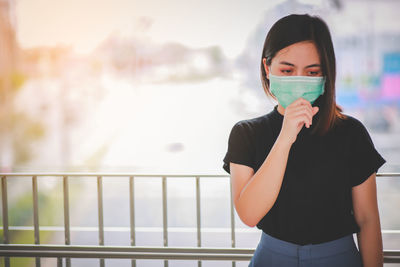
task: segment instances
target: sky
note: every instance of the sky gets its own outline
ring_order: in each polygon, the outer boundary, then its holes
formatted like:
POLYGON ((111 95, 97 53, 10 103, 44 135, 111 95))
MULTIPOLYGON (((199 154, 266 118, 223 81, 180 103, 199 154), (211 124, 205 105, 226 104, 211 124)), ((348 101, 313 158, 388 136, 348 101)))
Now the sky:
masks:
POLYGON ((170 0, 166 1, 158 0, 53 0, 16 0, 16 6, 17 38, 22 48, 37 46, 72 45, 77 52, 82 53, 90 52, 94 48, 111 33, 118 32, 122 35, 131 35, 142 36, 153 42, 160 43, 171 41, 179 42, 192 48, 196 48, 214 45, 220 45, 227 57, 235 57, 241 52, 248 37, 261 19, 266 10, 282 1, 278 0, 267 1, 257 0, 252 2, 223 0, 218 1, 206 0, 170 0))

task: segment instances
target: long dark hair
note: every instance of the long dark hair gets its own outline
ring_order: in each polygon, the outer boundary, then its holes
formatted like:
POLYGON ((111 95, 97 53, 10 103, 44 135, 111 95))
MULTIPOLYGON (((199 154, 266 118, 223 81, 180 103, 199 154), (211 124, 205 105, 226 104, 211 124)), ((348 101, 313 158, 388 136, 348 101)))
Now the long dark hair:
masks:
POLYGON ((271 92, 269 86, 269 81, 267 78, 263 63, 263 58, 266 58, 266 65, 270 66, 272 60, 276 53, 282 49, 297 42, 310 41, 315 44, 319 54, 322 73, 326 77, 325 88, 325 92, 314 102, 313 106, 318 106, 319 108, 316 124, 313 128, 312 133, 317 133, 322 136, 329 131, 338 122, 346 117, 342 112, 342 108, 336 104, 335 88, 336 70, 336 63, 334 50, 330 32, 326 23, 319 16, 311 16, 307 14, 293 14, 284 17, 275 22, 267 34, 264 44, 261 60, 261 80, 265 93, 275 99, 277 98, 271 92))

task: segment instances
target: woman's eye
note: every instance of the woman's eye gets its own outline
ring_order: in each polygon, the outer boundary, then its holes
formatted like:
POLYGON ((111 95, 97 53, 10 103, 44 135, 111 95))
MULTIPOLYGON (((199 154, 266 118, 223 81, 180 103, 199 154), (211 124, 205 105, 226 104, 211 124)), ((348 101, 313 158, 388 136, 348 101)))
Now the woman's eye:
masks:
POLYGON ((313 76, 320 74, 319 73, 319 71, 310 71, 309 74, 313 76))
POLYGON ((290 73, 292 71, 290 70, 281 70, 282 73, 290 73))

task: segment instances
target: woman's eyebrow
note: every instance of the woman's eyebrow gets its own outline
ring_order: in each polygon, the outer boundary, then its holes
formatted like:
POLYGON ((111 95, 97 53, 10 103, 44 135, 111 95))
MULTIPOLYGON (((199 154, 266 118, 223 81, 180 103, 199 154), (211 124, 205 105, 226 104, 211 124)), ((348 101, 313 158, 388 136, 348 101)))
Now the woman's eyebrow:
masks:
POLYGON ((317 67, 321 67, 321 65, 319 64, 312 64, 305 67, 306 68, 317 67))
POLYGON ((282 62, 278 62, 281 64, 290 66, 294 66, 294 64, 284 61, 280 61, 282 62))
MULTIPOLYGON (((281 61, 278 63, 285 65, 292 66, 296 66, 293 64, 285 61, 281 61)), ((306 68, 317 67, 321 67, 321 65, 319 64, 312 64, 305 67, 306 68)))

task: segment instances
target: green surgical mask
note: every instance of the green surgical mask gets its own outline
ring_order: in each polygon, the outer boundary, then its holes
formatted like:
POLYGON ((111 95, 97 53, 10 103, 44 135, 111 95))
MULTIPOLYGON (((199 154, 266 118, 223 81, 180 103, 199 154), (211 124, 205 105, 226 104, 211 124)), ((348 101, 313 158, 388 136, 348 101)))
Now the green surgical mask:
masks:
POLYGON ((317 76, 278 76, 269 74, 269 84, 271 92, 275 95, 279 103, 285 108, 297 99, 301 97, 307 100, 312 104, 318 97, 324 93, 325 77, 317 76))

